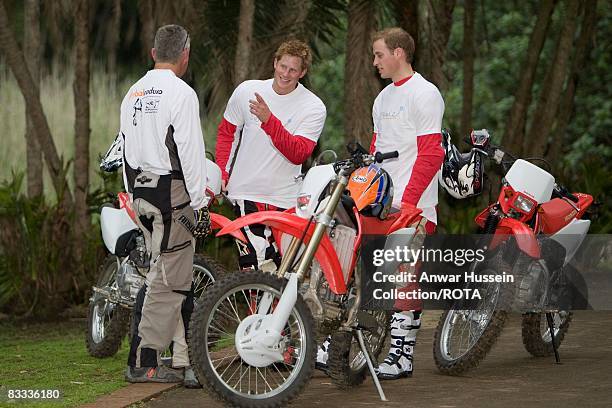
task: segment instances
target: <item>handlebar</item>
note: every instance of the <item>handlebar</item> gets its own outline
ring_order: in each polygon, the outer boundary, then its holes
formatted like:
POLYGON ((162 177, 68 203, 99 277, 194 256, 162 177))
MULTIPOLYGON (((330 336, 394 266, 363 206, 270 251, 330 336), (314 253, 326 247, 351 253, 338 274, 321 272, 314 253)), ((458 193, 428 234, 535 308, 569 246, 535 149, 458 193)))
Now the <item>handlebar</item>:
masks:
POLYGON ((395 158, 399 157, 399 152, 397 151, 393 151, 391 152, 384 153, 378 152, 376 152, 374 156, 374 160, 378 163, 380 163, 388 159, 395 158))
POLYGON ((576 203, 579 201, 578 197, 569 192, 565 186, 557 184, 556 183, 553 189, 553 196, 556 196, 560 198, 566 198, 576 203))

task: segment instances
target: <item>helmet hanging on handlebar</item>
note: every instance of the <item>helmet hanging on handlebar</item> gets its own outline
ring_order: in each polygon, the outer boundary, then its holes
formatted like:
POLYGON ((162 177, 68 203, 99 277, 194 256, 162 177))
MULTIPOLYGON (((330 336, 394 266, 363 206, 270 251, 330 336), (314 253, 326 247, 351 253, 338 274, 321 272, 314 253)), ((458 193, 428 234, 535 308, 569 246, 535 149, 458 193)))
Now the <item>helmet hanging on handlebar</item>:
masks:
POLYGON ((390 176, 385 170, 374 164, 372 164, 367 167, 363 167, 356 170, 351 174, 347 188, 355 203, 356 208, 365 215, 377 216, 381 219, 385 219, 388 214, 392 204, 393 198, 393 185, 390 176))
POLYGON ((445 152, 445 155, 441 170, 438 174, 439 182, 448 193, 455 198, 461 199, 477 195, 482 192, 483 185, 484 169, 482 153, 474 149, 467 153, 460 153, 456 147, 451 141, 451 137, 448 131, 442 130, 442 145, 445 152))

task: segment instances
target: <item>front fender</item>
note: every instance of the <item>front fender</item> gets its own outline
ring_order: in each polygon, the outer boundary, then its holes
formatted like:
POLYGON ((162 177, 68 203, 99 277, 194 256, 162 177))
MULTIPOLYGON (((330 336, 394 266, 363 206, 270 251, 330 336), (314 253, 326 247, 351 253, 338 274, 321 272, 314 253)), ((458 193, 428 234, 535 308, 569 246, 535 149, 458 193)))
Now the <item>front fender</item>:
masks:
MULTIPOLYGON (((210 212, 211 226, 212 230, 222 229, 232 223, 232 221, 226 217, 220 214, 210 212)), ((243 242, 246 242, 246 238, 243 233, 240 229, 228 233, 235 238, 243 242)))
POLYGON ((491 249, 507 239, 509 235, 513 235, 520 250, 532 258, 540 258, 541 254, 539 244, 532 229, 520 221, 510 218, 502 218, 498 225, 491 245, 491 249))
MULTIPOLYGON (((256 224, 263 224, 283 233, 299 238, 304 234, 304 244, 308 244, 314 231, 315 226, 312 222, 305 235, 304 232, 309 221, 290 213, 275 211, 260 211, 258 212, 249 214, 235 220, 222 228, 216 235, 220 236, 231 233, 249 225, 256 224)), ((324 234, 317 250, 315 256, 320 265, 332 291, 336 294, 342 294, 346 293, 346 285, 344 281, 344 276, 334 247, 327 234, 324 234)))

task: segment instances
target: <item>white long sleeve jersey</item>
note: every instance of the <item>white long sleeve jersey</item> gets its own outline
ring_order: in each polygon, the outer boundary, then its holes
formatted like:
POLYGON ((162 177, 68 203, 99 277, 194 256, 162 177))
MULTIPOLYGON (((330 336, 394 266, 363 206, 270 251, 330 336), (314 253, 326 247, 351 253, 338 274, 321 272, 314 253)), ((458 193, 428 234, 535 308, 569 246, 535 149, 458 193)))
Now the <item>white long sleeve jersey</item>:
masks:
POLYGON ((167 175, 174 171, 182 172, 193 210, 205 206, 206 169, 205 146, 201 128, 198 99, 194 90, 171 71, 166 69, 155 69, 148 72, 129 89, 121 104, 120 130, 124 138, 124 149, 125 159, 130 167, 136 170, 148 171, 160 175, 167 175))

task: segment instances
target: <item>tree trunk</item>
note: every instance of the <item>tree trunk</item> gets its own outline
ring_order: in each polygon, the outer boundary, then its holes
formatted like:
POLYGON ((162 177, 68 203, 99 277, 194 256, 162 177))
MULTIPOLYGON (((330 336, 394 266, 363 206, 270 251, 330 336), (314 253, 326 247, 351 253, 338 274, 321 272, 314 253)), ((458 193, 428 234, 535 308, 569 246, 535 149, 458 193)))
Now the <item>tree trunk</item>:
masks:
POLYGON ((234 67, 234 86, 236 86, 248 78, 249 73, 251 48, 253 33, 253 23, 255 8, 255 4, 254 0, 241 0, 240 5, 239 26, 234 67))
POLYGON ((113 0, 112 7, 111 17, 107 34, 107 47, 108 53, 107 72, 112 76, 116 76, 117 54, 120 42, 121 24, 121 0, 113 0))
POLYGON ((376 10, 374 2, 366 0, 353 0, 349 1, 344 86, 344 114, 345 142, 357 140, 365 147, 369 146, 373 132, 372 115, 372 107, 374 99, 380 90, 380 86, 375 69, 372 64, 372 47, 371 38, 376 29, 376 10))
POLYGON ((138 0, 138 12, 142 26, 141 37, 142 48, 144 53, 144 61, 149 62, 151 57, 149 52, 154 45, 155 29, 155 24, 153 12, 153 2, 149 0, 138 0))
POLYGON ((447 46, 452 25, 452 14, 456 0, 423 0, 419 5, 419 42, 417 45, 417 56, 420 60, 416 61, 416 67, 421 73, 426 78, 442 90, 446 89, 446 79, 442 69, 445 59, 447 46))
POLYGON ((313 5, 313 0, 287 0, 282 3, 283 10, 287 10, 277 27, 268 37, 260 39, 253 47, 253 51, 251 57, 252 64, 251 74, 253 78, 264 79, 269 78, 273 72, 273 59, 276 51, 280 44, 284 41, 291 38, 296 38, 308 42, 306 26, 309 14, 313 5))
POLYGON ((591 47, 597 21, 597 0, 587 0, 584 4, 584 14, 581 26, 580 35, 576 43, 574 56, 572 62, 569 77, 559 110, 557 126, 554 133, 560 139, 555 142, 550 144, 550 151, 549 156, 557 172, 561 170, 561 164, 560 155, 567 141, 566 132, 569 122, 573 114, 575 92, 580 78, 581 68, 584 67, 591 47))
POLYGON ((87 196, 89 180, 89 141, 90 137, 89 106, 89 22, 88 18, 89 0, 78 0, 75 10, 75 66, 74 91, 75 115, 75 136, 74 175, 75 195, 74 199, 75 209, 75 244, 77 265, 80 267, 84 266, 84 249, 91 226, 87 203, 87 196))
POLYGON ((567 74, 568 62, 571 55, 579 4, 579 0, 567 0, 564 20, 562 26, 554 58, 548 70, 533 117, 528 135, 523 144, 523 151, 538 157, 544 156, 548 138, 552 131, 559 105, 564 84, 567 74))
POLYGON ((514 101, 509 114, 504 137, 503 136, 504 145, 518 154, 522 154, 521 148, 524 137, 527 112, 529 106, 531 102, 531 94, 537 68, 539 57, 543 47, 556 0, 543 0, 540 4, 538 15, 528 44, 527 55, 523 64, 519 65, 522 69, 518 69, 519 76, 519 85, 514 98, 514 101))
MULTIPOLYGON (((40 67, 42 50, 40 36, 40 0, 26 0, 24 7, 24 51, 26 60, 31 77, 38 90, 40 87, 40 67)), ((35 134, 30 112, 26 111, 26 152, 27 174, 27 190, 29 198, 43 195, 43 159, 41 150, 35 134)), ((37 93, 35 98, 39 99, 39 93, 37 93)))
POLYGON ((26 108, 30 115, 34 126, 36 136, 44 156, 55 190, 65 206, 70 206, 72 202, 72 197, 68 187, 64 169, 57 152, 38 94, 38 86, 33 80, 28 70, 22 68, 27 66, 24 56, 10 28, 4 0, 0 0, 0 50, 4 53, 6 62, 12 71, 24 97, 26 108))
MULTIPOLYGON (((404 0, 393 0, 393 7, 397 19, 397 24, 411 35, 415 42, 415 44, 419 44, 419 36, 418 13, 419 0, 412 0, 408 1, 404 0)), ((418 52, 418 46, 417 48, 417 54, 418 52)), ((416 54, 415 59, 416 61, 416 54)))
POLYGON ((464 20, 463 43, 463 96, 462 107, 461 130, 461 136, 467 135, 471 128, 473 101, 474 79, 474 29, 475 9, 474 0, 464 0, 464 20))

